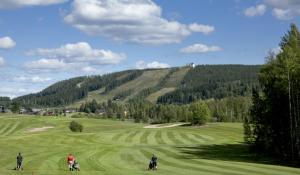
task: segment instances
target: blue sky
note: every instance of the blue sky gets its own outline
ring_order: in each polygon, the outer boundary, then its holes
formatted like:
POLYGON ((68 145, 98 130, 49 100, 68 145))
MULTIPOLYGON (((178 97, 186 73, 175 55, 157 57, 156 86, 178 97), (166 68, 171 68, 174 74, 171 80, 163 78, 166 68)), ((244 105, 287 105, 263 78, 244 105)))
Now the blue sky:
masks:
POLYGON ((198 64, 263 64, 267 53, 271 49, 278 52, 278 43, 292 22, 299 25, 300 9, 300 0, 294 0, 200 0, 79 0, 34 0, 30 1, 16 0, 0 0, 0 76, 1 80, 0 95, 14 97, 39 91, 51 84, 58 81, 78 76, 100 74, 128 69, 159 68, 181 66, 191 62, 198 64))

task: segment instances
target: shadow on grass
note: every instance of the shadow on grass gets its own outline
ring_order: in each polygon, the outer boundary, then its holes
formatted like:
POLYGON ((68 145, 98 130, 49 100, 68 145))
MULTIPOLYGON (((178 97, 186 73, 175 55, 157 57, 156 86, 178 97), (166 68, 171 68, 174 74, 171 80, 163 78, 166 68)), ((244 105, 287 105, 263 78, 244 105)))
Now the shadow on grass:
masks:
POLYGON ((226 144, 222 145, 204 145, 189 147, 178 147, 179 149, 183 154, 183 159, 193 159, 198 158, 202 159, 215 160, 232 161, 250 163, 268 164, 271 165, 280 165, 284 166, 297 167, 299 168, 299 164, 295 163, 289 163, 286 161, 281 160, 272 158, 270 156, 259 154, 255 154, 250 152, 249 150, 249 146, 245 144, 226 144))

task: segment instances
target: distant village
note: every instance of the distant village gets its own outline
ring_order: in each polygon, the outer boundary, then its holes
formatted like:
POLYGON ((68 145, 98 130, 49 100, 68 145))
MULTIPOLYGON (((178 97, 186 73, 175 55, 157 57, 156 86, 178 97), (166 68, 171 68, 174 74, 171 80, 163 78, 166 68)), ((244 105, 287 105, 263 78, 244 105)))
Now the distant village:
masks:
MULTIPOLYGON (((26 115, 30 115, 47 116, 52 116, 65 115, 77 112, 77 109, 73 108, 63 109, 50 109, 34 108, 30 108, 20 107, 19 112, 14 112, 17 113, 26 115)), ((12 113, 11 109, 8 108, 2 105, 0 105, 0 113, 12 113)))

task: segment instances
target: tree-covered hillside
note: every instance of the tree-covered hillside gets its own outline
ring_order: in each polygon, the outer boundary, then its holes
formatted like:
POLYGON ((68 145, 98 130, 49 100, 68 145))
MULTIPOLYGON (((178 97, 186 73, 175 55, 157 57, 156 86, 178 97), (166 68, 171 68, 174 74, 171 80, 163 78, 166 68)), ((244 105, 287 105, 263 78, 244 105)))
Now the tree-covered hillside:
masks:
POLYGON ((193 68, 188 66, 177 68, 162 69, 140 70, 129 70, 100 76, 78 77, 56 83, 50 86, 39 93, 26 95, 12 100, 18 102, 22 105, 38 106, 43 107, 50 107, 65 106, 73 104, 78 107, 83 103, 93 100, 100 102, 105 102, 108 100, 113 100, 121 102, 127 102, 132 99, 146 100, 151 102, 185 104, 190 103, 198 99, 206 99, 211 98, 220 99, 225 97, 240 96, 249 96, 252 88, 257 86, 258 82, 257 77, 261 66, 227 65, 203 65, 193 68))
POLYGON ((250 96, 253 88, 258 86, 258 74, 261 66, 230 65, 199 65, 189 71, 184 78, 180 86, 174 91, 166 94, 158 99, 158 103, 168 103, 187 104, 192 102, 198 99, 206 99, 213 98, 220 99, 225 97, 240 96, 250 96))
POLYGON ((88 92, 100 89, 101 88, 105 88, 106 93, 107 92, 122 84, 132 80, 141 75, 142 71, 136 70, 131 70, 99 76, 78 77, 58 82, 52 85, 40 92, 35 94, 31 94, 19 97, 13 100, 20 103, 24 105, 39 106, 47 106, 51 107, 67 105, 74 102, 87 96, 88 92))
POLYGON ((11 103, 11 99, 8 97, 0 97, 0 106, 7 107, 9 107, 11 103))

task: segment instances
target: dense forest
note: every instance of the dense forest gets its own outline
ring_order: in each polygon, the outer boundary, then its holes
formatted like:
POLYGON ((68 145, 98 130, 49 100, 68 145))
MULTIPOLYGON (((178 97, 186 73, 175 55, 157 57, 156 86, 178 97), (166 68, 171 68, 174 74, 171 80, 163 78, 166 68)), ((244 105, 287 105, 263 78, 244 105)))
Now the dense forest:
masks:
POLYGON ((300 160, 300 88, 300 33, 296 26, 292 23, 291 28, 283 38, 280 44, 281 51, 278 55, 271 53, 267 58, 267 62, 260 71, 259 82, 262 88, 262 94, 255 90, 252 97, 253 103, 250 112, 250 117, 245 119, 244 125, 245 131, 245 141, 252 145, 253 150, 277 156, 284 160, 289 160, 293 161, 300 160))
POLYGON ((0 106, 2 106, 6 107, 6 108, 10 106, 11 102, 11 99, 8 97, 0 97, 0 106))
POLYGON ((251 92, 253 88, 258 88, 258 82, 257 80, 259 71, 261 66, 230 65, 200 65, 195 68, 190 70, 186 75, 183 80, 181 86, 176 90, 163 96, 159 97, 158 103, 166 103, 187 104, 199 99, 208 99, 212 98, 219 99, 226 97, 251 96, 251 92))
POLYGON ((228 97, 246 97, 251 96, 251 89, 258 86, 258 81, 257 76, 261 66, 229 65, 201 65, 194 68, 189 67, 183 75, 183 79, 179 78, 176 73, 182 71, 182 68, 172 68, 168 69, 166 74, 162 73, 167 69, 147 70, 131 70, 109 74, 101 76, 78 77, 56 83, 36 94, 31 94, 19 97, 12 100, 23 106, 44 107, 62 107, 71 104, 87 97, 89 93, 96 90, 102 89, 100 93, 104 96, 113 90, 127 83, 135 80, 145 73, 146 71, 161 72, 164 76, 157 79, 159 83, 152 85, 154 86, 143 88, 143 83, 135 82, 139 85, 133 89, 128 89, 120 91, 112 96, 108 96, 112 100, 116 100, 124 102, 128 101, 127 97, 131 96, 131 100, 145 100, 150 95, 154 93, 159 92, 163 89, 172 87, 173 91, 165 94, 161 93, 156 102, 159 104, 188 104, 201 99, 217 99, 219 100, 228 97), (179 83, 169 83, 173 81, 179 83), (138 88, 139 92, 135 92, 138 88))
POLYGON ((80 77, 74 78, 67 80, 62 81, 54 84, 40 92, 35 94, 31 94, 19 97, 12 101, 17 102, 22 105, 26 105, 42 107, 54 107, 67 105, 74 102, 87 96, 88 92, 102 88, 105 88, 105 92, 107 92, 118 86, 131 80, 141 75, 142 72, 138 70, 130 71, 126 71, 99 76, 80 77))

